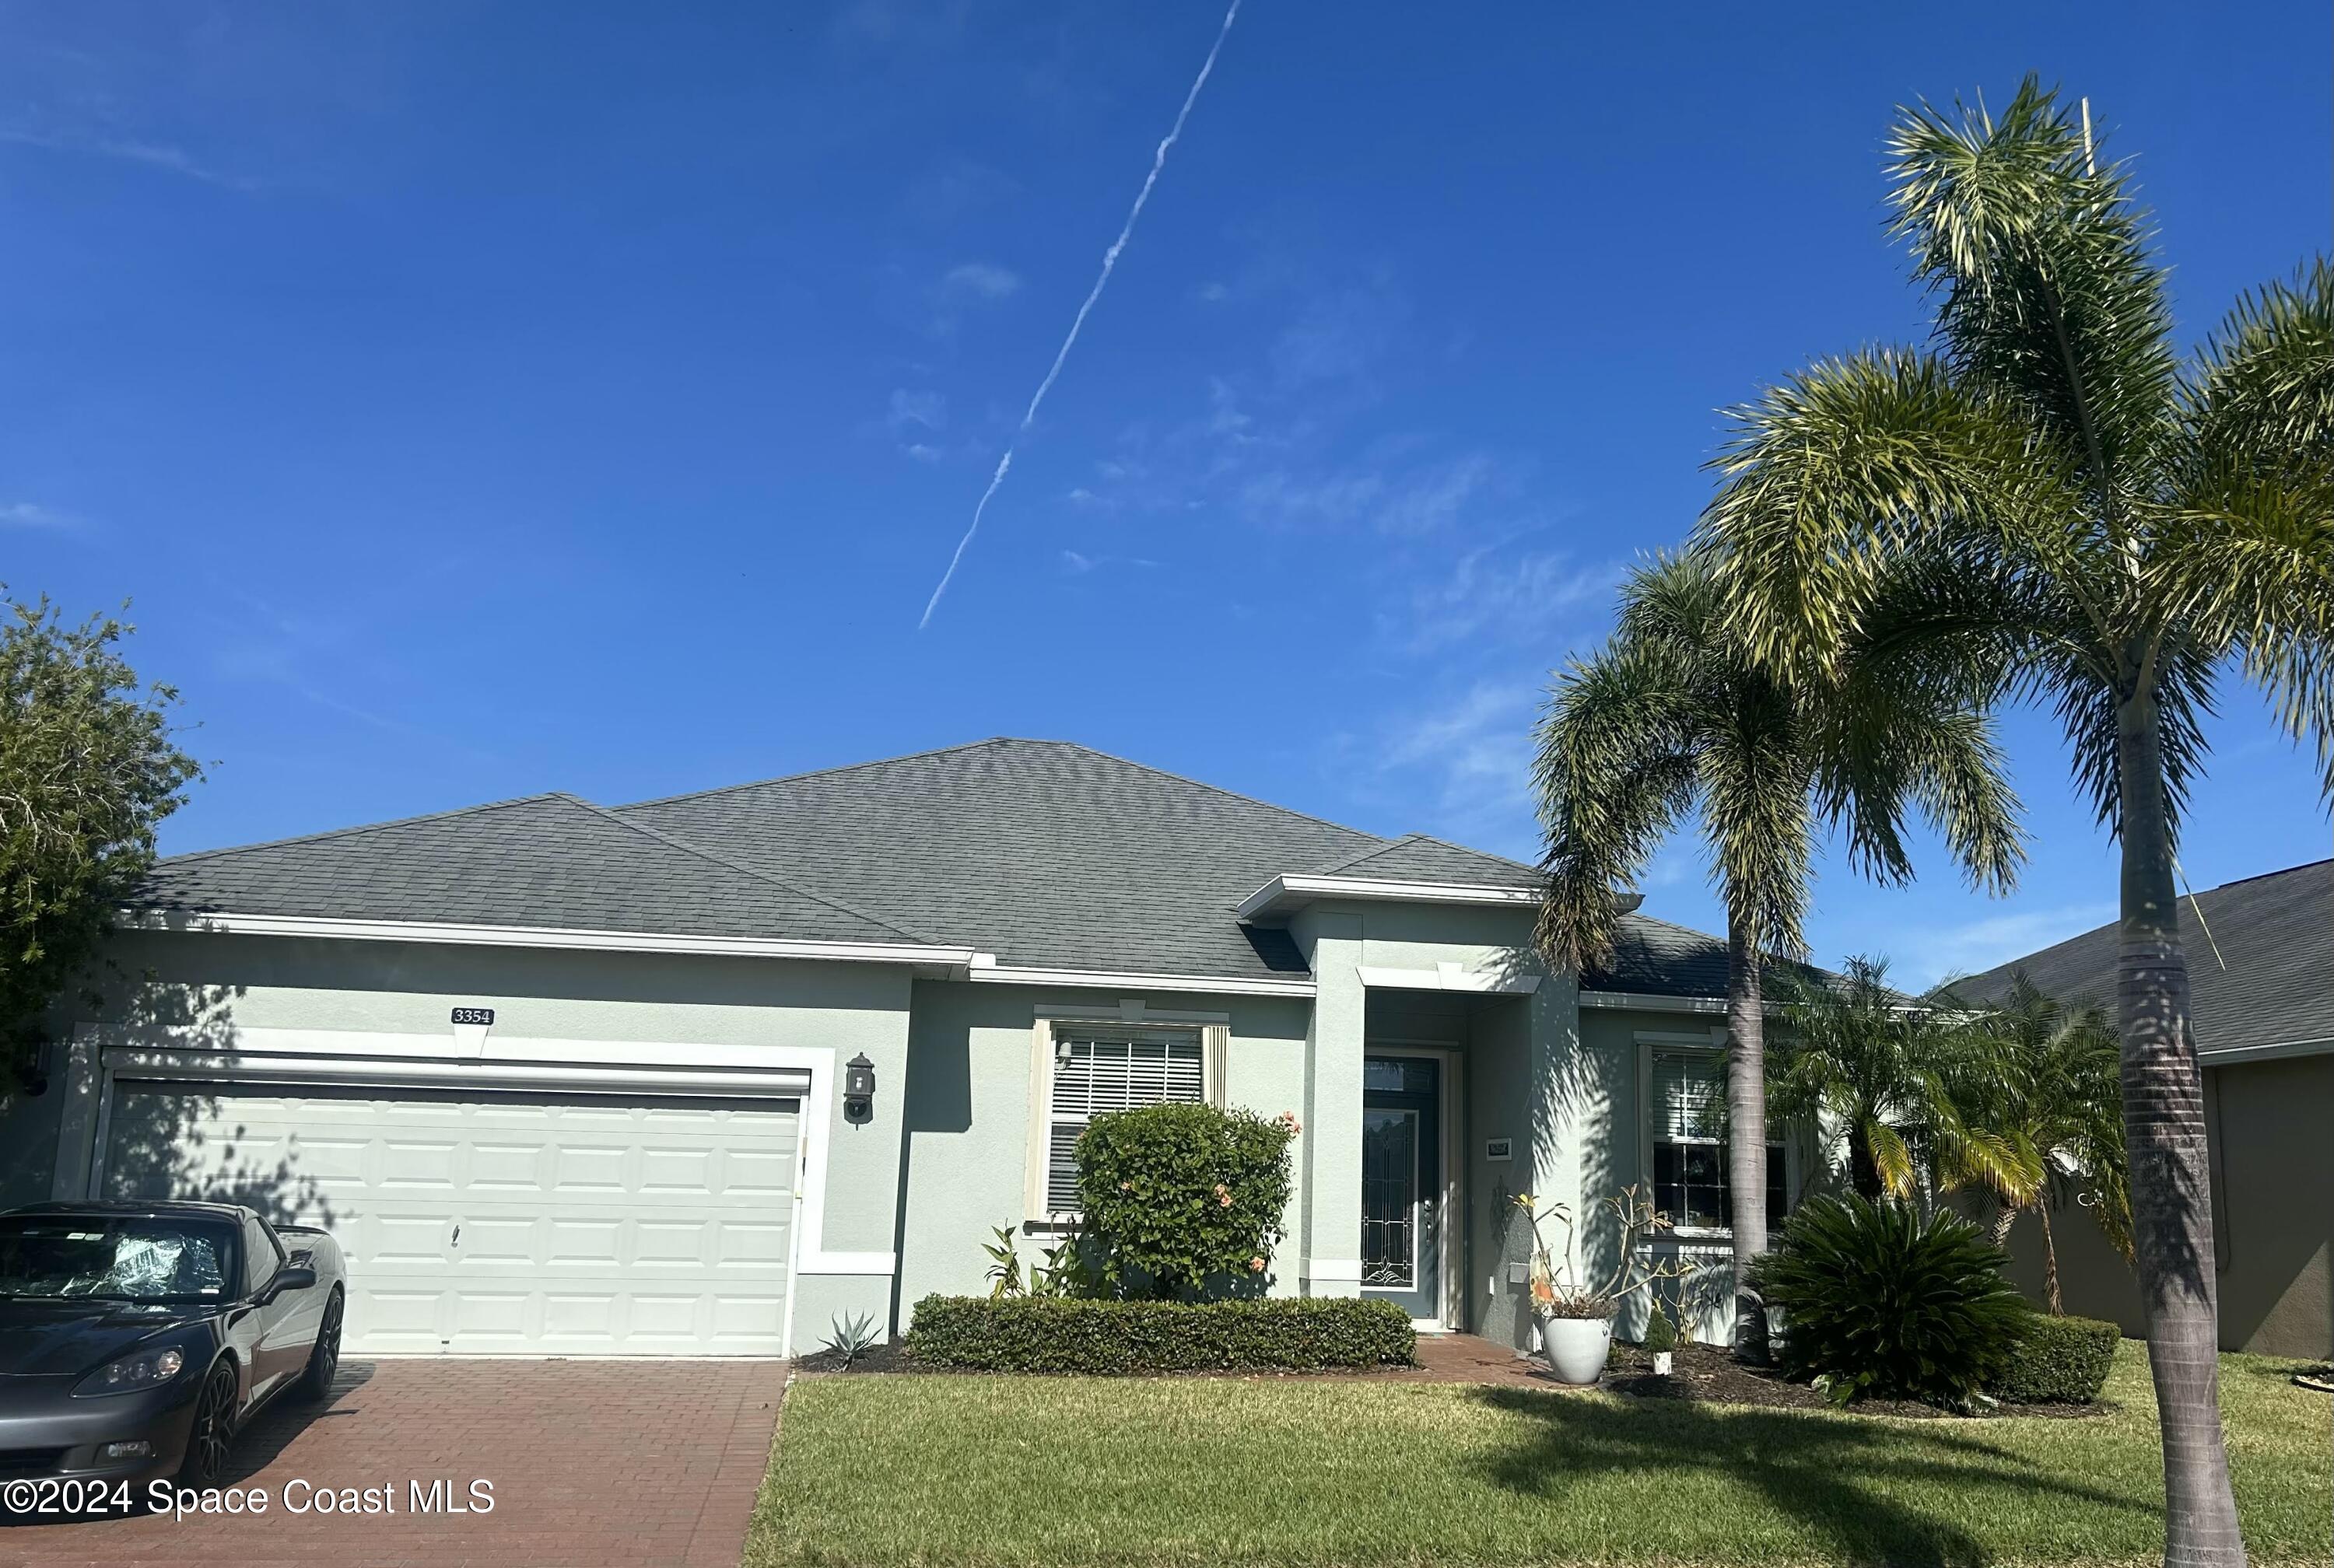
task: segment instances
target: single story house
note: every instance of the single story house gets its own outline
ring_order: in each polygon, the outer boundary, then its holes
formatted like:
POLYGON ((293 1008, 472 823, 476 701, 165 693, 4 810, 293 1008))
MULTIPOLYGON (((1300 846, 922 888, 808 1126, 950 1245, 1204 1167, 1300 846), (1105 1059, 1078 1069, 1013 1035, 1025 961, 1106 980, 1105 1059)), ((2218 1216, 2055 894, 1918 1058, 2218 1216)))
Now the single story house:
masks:
MULTIPOLYGON (((1070 1148, 1088 1116, 1153 1101, 1202 1101, 1299 1117, 1295 1188, 1268 1284, 1277 1294, 1385 1296, 1422 1323, 1526 1343, 1527 1241, 1514 1197, 1586 1208, 1633 1181, 1684 1220, 1680 1244, 1723 1258, 1727 1198, 1718 1146, 1725 948, 1716 938, 1632 913, 1613 964, 1592 974, 1548 973, 1534 955, 1535 870, 1422 835, 1384 839, 1071 745, 999 739, 611 809, 559 793, 165 861, 112 944, 102 1006, 62 1001, 43 1093, 17 1099, 0 1125, 0 1198, 225 1195, 333 1229, 350 1258, 350 1354, 776 1355, 815 1349, 852 1317, 899 1330, 926 1293, 985 1290, 983 1242, 1013 1227, 1032 1256, 1076 1206, 1070 1148)), ((1802 1153, 1776 1149, 1786 1190, 1802 1153)))
MULTIPOLYGON (((2334 1358, 2334 859, 2223 885, 2179 900, 2179 916, 2191 978, 2192 1022, 2204 1078, 2212 1182, 2215 1268, 2223 1348, 2297 1357, 2334 1358)), ((2077 1219, 2054 1228, 2067 1311, 2117 1322, 2136 1335, 2145 1328, 2133 1271, 2088 1221, 2077 1219)), ((2008 964, 1970 983, 1972 995, 1998 995, 2019 969, 2049 996, 2115 1005, 2117 929, 2111 923, 2008 964)), ((2012 1239, 2021 1284, 2039 1294, 2042 1264, 2035 1227, 2022 1225, 2012 1239)))

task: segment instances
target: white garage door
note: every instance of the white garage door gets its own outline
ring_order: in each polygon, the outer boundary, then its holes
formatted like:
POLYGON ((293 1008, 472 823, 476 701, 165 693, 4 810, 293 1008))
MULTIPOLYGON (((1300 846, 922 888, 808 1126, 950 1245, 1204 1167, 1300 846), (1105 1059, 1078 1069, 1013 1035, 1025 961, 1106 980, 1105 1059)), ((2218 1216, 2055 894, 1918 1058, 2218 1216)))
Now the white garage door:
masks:
POLYGON ((704 1101, 390 1090, 236 1089, 208 1085, 118 1082, 107 1121, 106 1195, 226 1198, 332 1230, 348 1256, 348 1353, 673 1355, 781 1355, 797 1117, 794 1100, 704 1101))

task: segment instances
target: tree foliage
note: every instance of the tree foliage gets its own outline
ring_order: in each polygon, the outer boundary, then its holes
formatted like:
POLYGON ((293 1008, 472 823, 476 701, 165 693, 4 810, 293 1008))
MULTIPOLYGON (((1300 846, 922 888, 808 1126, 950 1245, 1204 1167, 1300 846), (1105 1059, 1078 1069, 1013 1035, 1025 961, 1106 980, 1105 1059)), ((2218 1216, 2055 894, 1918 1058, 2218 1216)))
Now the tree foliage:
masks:
POLYGON ((46 600, 31 605, 6 601, 0 625, 0 1042, 8 1063, 1 1092, 29 1068, 50 1006, 87 967, 117 911, 154 863, 156 825, 182 803, 184 788, 201 770, 174 742, 169 712, 178 695, 169 687, 141 685, 120 648, 130 628, 105 616, 68 626, 46 600))
POLYGON ((1085 1240, 1097 1284, 1116 1295, 1174 1300, 1262 1293, 1287 1210, 1292 1182, 1288 1149, 1296 1131, 1293 1118, 1264 1119, 1250 1111, 1193 1104, 1164 1104, 1096 1115, 1079 1136, 1075 1149, 1085 1240))
POLYGON ((2297 740, 2315 746, 2329 790, 2334 790, 2334 269, 2321 259, 2241 299, 2193 360, 2176 351, 2165 273, 2127 167, 2106 158, 2089 119, 2030 77, 2004 110, 1903 111, 1889 141, 1894 225, 1935 306, 1933 341, 1815 362, 1739 411, 1700 540, 1720 553, 1731 624, 1768 667, 1837 670, 1865 649, 1919 653, 1959 666, 1992 696, 2039 700, 2064 729, 2076 777, 2122 851, 2118 1003, 2134 1235, 2165 1452, 2167 1562, 2238 1565, 2244 1555, 2219 1419, 2208 1155, 2176 905, 2175 850, 2190 789, 2203 768, 2217 678, 2240 669, 2297 740))

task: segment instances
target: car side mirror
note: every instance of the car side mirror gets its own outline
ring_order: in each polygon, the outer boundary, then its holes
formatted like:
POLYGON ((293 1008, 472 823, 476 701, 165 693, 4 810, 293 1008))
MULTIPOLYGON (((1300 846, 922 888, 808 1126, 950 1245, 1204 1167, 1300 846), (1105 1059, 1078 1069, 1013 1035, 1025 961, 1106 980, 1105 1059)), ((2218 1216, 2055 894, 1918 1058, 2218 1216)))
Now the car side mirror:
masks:
POLYGON ((270 1303, 287 1291, 311 1289, 317 1282, 317 1275, 313 1267, 303 1265, 291 1265, 280 1268, 262 1292, 262 1303, 270 1303))

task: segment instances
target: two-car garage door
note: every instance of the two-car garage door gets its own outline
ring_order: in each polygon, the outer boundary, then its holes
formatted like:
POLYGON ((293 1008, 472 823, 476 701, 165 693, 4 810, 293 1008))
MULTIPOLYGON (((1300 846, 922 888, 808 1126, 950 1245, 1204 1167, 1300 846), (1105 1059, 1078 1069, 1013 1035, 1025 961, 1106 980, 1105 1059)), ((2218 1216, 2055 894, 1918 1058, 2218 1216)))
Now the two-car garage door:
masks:
POLYGON ((707 1100, 410 1090, 239 1087, 117 1081, 108 1115, 103 1180, 107 1197, 223 1198, 331 1230, 347 1255, 349 1354, 782 1355, 798 1118, 794 1100, 707 1100))

